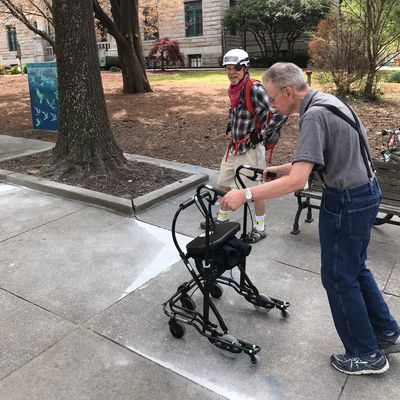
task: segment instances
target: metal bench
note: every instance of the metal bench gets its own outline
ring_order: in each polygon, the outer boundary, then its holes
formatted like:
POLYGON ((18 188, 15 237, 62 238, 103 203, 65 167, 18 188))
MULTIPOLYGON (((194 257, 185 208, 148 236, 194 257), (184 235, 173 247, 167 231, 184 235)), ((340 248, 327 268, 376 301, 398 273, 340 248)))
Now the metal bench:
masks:
MULTIPOLYGON (((377 176, 382 192, 382 200, 380 205, 379 212, 386 215, 382 217, 378 217, 373 225, 380 225, 386 223, 400 226, 400 221, 396 220, 400 215, 400 164, 390 163, 374 160, 374 164, 377 176)), ((297 197, 298 207, 295 217, 291 234, 297 234, 300 232, 299 225, 299 220, 302 210, 307 209, 307 214, 305 222, 309 223, 313 222, 312 209, 319 209, 322 196, 322 183, 317 172, 312 172, 309 177, 307 189, 295 192, 295 196, 297 197)))

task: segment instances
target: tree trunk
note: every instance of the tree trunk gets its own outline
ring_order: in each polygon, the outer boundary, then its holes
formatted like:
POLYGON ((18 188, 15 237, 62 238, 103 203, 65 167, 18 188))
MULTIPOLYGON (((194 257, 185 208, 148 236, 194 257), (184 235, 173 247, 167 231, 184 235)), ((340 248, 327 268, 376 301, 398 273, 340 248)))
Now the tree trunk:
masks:
POLYGON ((123 93, 143 93, 152 91, 147 78, 143 53, 140 37, 139 23, 137 1, 127 0, 115 1, 117 0, 111 0, 111 10, 114 22, 114 25, 111 29, 112 20, 105 21, 105 17, 100 14, 96 14, 113 35, 116 41, 120 60, 123 79, 123 93))
POLYGON ((140 63, 133 47, 132 42, 125 41, 121 42, 117 41, 117 45, 123 81, 123 93, 143 93, 150 92, 151 88, 147 78, 145 70, 141 68, 140 63))
POLYGON ((43 171, 46 175, 58 178, 65 176, 81 176, 94 173, 107 173, 125 165, 126 161, 121 150, 115 142, 108 117, 101 79, 98 59, 94 25, 92 0, 73 0, 66 2, 59 0, 54 0, 54 23, 56 35, 59 106, 59 130, 58 139, 53 154, 53 164, 43 171))
POLYGON ((371 99, 375 98, 374 87, 375 75, 376 77, 376 72, 375 68, 370 68, 368 72, 365 86, 364 91, 364 96, 371 99))

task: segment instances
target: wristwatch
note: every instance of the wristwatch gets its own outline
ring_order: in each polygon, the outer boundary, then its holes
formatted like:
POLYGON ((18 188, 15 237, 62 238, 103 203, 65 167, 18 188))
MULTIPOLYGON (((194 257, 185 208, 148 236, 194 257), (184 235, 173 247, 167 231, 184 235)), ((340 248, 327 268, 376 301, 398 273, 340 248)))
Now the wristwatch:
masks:
POLYGON ((251 189, 252 188, 246 188, 245 191, 245 197, 247 202, 249 202, 253 201, 253 195, 251 189))

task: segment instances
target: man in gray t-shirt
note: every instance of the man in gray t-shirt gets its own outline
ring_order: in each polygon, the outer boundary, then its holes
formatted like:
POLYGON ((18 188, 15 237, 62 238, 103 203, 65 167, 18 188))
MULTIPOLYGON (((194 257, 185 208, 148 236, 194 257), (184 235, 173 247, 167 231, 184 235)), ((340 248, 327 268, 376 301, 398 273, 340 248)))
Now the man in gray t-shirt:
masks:
MULTIPOLYGON (((323 171, 325 183, 329 187, 340 189, 357 187, 368 182, 368 175, 360 149, 358 133, 345 121, 339 118, 330 111, 322 106, 312 106, 316 104, 330 104, 336 107, 351 119, 352 114, 346 105, 333 95, 317 92, 310 90, 305 97, 300 110, 300 133, 297 150, 292 163, 303 161, 315 164, 323 171), (307 113, 304 112, 307 105, 307 113)), ((363 136, 367 140, 364 128, 361 124, 363 136)))
POLYGON ((345 350, 344 354, 333 354, 330 359, 332 365, 338 370, 347 374, 375 374, 384 372, 390 367, 386 354, 400 352, 400 328, 391 314, 370 270, 366 267, 367 251, 372 226, 377 214, 381 198, 381 192, 374 174, 365 130, 353 110, 334 96, 313 91, 304 80, 302 70, 292 63, 275 63, 264 76, 263 81, 271 103, 276 110, 283 115, 300 113, 300 133, 297 149, 292 163, 267 168, 263 173, 274 172, 277 178, 247 190, 232 190, 222 198, 221 203, 227 210, 235 210, 246 201, 272 198, 303 189, 312 170, 318 170, 325 184, 320 210, 319 223, 319 236, 321 251, 321 280, 327 294, 334 323, 345 350))

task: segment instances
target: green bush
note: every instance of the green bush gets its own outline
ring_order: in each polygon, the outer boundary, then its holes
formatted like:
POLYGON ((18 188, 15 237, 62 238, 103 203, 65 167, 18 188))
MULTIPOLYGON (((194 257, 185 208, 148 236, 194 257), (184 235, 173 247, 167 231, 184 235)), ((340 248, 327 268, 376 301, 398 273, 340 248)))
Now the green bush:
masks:
POLYGON ((290 56, 290 57, 285 54, 277 58, 273 58, 272 56, 267 57, 251 58, 250 63, 251 67, 258 68, 267 68, 276 62, 290 62, 295 64, 301 68, 307 67, 309 60, 309 56, 307 52, 299 51, 290 56))
POLYGON ((5 66, 0 64, 0 75, 4 75, 5 73, 5 66))
POLYGON ((22 67, 23 73, 26 74, 27 73, 27 69, 26 64, 23 64, 22 67))
POLYGON ((397 71, 393 73, 388 77, 387 81, 393 83, 400 83, 400 71, 397 71))
POLYGON ((121 69, 117 66, 113 66, 108 69, 112 72, 119 72, 121 69))
POLYGON ((10 75, 13 75, 20 74, 20 71, 18 66, 14 66, 10 68, 7 73, 10 75))
POLYGON ((118 56, 106 56, 106 67, 107 69, 111 69, 111 67, 116 67, 121 68, 121 66, 120 61, 118 56))

